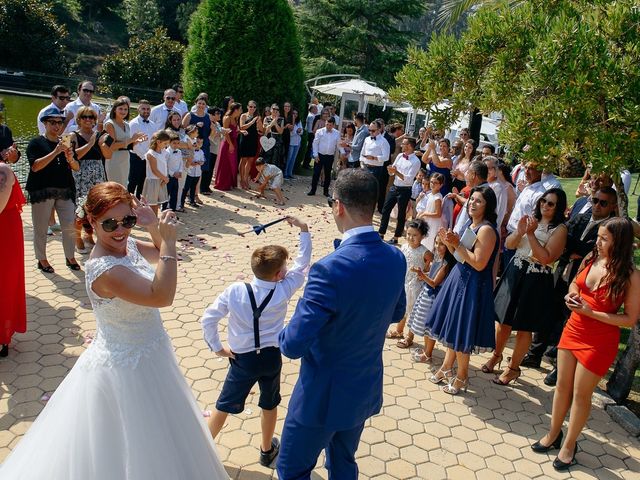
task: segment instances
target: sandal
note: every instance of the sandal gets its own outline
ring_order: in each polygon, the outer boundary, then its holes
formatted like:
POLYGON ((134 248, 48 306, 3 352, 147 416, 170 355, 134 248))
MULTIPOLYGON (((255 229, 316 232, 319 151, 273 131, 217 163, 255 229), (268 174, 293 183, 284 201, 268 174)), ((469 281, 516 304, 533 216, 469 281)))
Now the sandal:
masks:
POLYGON ((442 391, 451 395, 458 395, 463 388, 466 394, 469 382, 468 378, 464 380, 459 379, 456 375, 450 382, 450 383, 442 387, 442 391), (459 387, 454 386, 458 381, 459 387))
POLYGON ((37 268, 45 273, 53 273, 55 272, 52 266, 51 265, 45 266, 39 261, 37 263, 37 268))
POLYGON ((515 368, 515 369, 509 366, 506 367, 506 368, 517 373, 516 374, 515 376, 506 381, 502 380, 499 375, 495 375, 497 376, 492 380, 495 384, 503 386, 508 386, 511 382, 515 383, 517 381, 521 374, 521 369, 519 368, 515 368))
POLYGON ((443 382, 444 381, 449 380, 454 377, 453 376, 453 369, 446 370, 442 370, 442 368, 441 368, 429 377, 429 381, 435 384, 439 384, 443 382))
POLYGON ((491 360, 496 359, 498 359, 498 361, 494 363, 492 368, 490 370, 489 366, 489 362, 488 362, 483 365, 482 364, 481 371, 484 373, 495 373, 495 368, 496 364, 498 365, 498 369, 500 369, 502 361, 503 361, 503 354, 497 355, 493 351, 492 355, 491 360))
POLYGON ((432 363, 432 356, 428 356, 423 352, 425 351, 416 350, 411 353, 411 357, 414 363, 432 363))
POLYGON ((399 332, 396 331, 398 330, 389 330, 385 336, 385 338, 390 339, 403 339, 404 337, 403 333, 399 332))
POLYGON ((408 338, 401 338, 396 344, 397 347, 407 349, 405 348, 410 348, 413 344, 414 343, 413 340, 409 340, 408 338))

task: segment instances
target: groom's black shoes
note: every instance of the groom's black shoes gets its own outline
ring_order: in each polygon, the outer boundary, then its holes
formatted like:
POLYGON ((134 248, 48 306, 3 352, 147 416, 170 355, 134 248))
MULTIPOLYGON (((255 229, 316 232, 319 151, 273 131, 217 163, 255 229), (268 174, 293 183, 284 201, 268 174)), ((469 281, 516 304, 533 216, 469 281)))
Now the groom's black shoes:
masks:
POLYGON ((260 464, 266 467, 275 468, 275 461, 278 456, 280 448, 280 443, 278 439, 274 437, 271 444, 272 448, 267 452, 265 452, 260 449, 260 464))

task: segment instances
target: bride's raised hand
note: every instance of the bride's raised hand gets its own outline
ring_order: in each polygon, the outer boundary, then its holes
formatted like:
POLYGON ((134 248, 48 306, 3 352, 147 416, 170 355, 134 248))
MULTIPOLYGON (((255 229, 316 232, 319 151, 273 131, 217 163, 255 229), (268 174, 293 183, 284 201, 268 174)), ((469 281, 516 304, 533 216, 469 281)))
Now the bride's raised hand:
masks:
POLYGON ((165 210, 161 215, 158 224, 160 234, 164 242, 168 244, 175 244, 177 236, 177 218, 175 212, 169 210, 165 210))
POLYGON ((137 225, 143 227, 148 227, 156 225, 158 221, 156 214, 152 209, 147 203, 146 199, 142 196, 140 200, 138 200, 134 197, 133 201, 134 205, 132 210, 137 217, 137 225))

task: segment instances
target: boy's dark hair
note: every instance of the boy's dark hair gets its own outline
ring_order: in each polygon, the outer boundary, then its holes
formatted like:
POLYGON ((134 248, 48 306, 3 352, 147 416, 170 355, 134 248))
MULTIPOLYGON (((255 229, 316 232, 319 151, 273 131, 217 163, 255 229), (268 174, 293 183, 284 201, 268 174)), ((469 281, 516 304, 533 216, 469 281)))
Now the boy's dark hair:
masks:
POLYGON ((407 229, 410 228, 414 228, 418 230, 424 237, 428 234, 429 228, 428 224, 422 219, 414 219, 409 221, 408 221, 405 226, 407 229))
POLYGON ((255 164, 256 166, 261 165, 265 165, 266 163, 266 162, 263 157, 258 157, 255 162, 255 164))
POLYGON ((286 248, 278 245, 269 245, 258 248, 254 251, 251 257, 251 268, 254 274, 258 279, 271 282, 274 277, 284 266, 289 256, 288 252, 286 248))

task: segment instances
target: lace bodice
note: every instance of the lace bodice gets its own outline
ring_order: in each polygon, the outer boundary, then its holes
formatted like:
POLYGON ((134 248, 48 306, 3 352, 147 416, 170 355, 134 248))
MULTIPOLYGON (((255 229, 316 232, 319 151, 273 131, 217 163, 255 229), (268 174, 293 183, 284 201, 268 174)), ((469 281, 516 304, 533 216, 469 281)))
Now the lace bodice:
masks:
MULTIPOLYGON (((540 264, 533 256, 532 251, 527 235, 522 237, 514 256, 514 264, 521 269, 523 266, 522 260, 525 260, 530 263, 527 266, 527 273, 532 272, 540 273, 541 272, 551 272, 551 267, 540 264)), ((544 247, 558 226, 552 228, 547 224, 539 224, 534 234, 539 243, 544 247)))
POLYGON ((92 289, 93 282, 101 275, 113 267, 124 266, 144 278, 152 281, 155 271, 138 250, 134 239, 128 238, 127 255, 121 258, 107 256, 91 259, 85 264, 86 276, 85 274, 87 292, 96 317, 96 332, 95 339, 82 357, 84 364, 90 366, 98 365, 135 367, 142 356, 154 349, 162 342, 170 342, 164 329, 158 309, 134 304, 118 298, 109 299, 100 297, 92 289))

